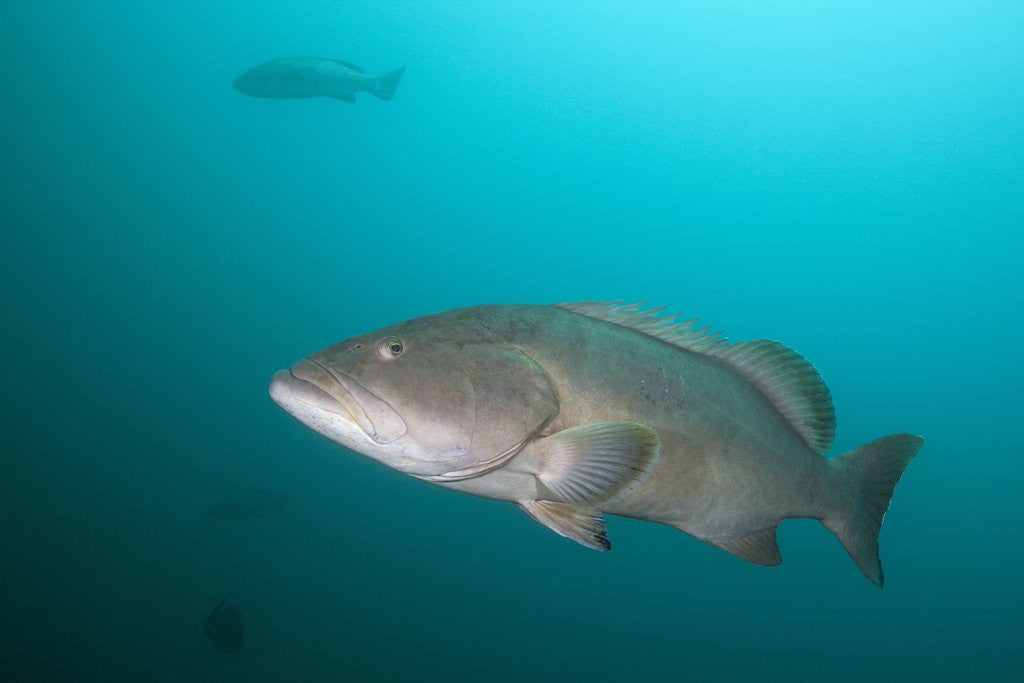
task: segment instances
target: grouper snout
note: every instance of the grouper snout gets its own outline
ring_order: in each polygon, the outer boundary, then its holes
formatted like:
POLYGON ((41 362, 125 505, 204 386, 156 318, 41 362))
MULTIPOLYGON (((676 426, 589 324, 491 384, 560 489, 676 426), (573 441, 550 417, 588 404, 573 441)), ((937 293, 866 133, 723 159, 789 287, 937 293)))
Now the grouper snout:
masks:
POLYGON ((327 367, 310 358, 304 358, 287 370, 278 371, 272 378, 269 387, 270 396, 279 405, 302 422, 324 433, 337 430, 351 432, 351 426, 356 426, 367 437, 379 444, 387 444, 404 435, 408 428, 402 418, 387 402, 378 397, 349 375, 336 369, 327 367))
POLYGON ((299 402, 326 412, 332 412, 352 419, 342 405, 334 398, 311 382, 298 378, 289 370, 280 370, 274 374, 270 381, 268 390, 271 397, 276 403, 290 412, 289 405, 294 403, 299 402))

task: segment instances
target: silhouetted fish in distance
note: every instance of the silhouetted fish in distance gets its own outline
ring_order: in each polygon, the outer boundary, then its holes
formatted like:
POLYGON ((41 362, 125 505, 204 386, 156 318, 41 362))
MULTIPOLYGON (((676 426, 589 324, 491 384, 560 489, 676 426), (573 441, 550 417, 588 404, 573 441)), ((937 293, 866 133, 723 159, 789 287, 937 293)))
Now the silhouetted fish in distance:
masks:
POLYGON ((382 100, 391 100, 405 70, 404 66, 380 75, 368 75, 363 68, 353 63, 337 60, 313 57, 289 57, 270 60, 252 68, 234 80, 233 87, 244 94, 254 97, 269 98, 299 99, 317 97, 326 97, 354 103, 356 92, 363 91, 369 92, 382 100))
POLYGON ((218 650, 227 654, 239 654, 244 641, 244 627, 241 612, 225 597, 208 617, 203 630, 203 635, 210 640, 218 650))
POLYGON ((223 500, 209 505, 203 509, 202 514, 209 518, 232 521, 263 518, 283 512, 287 505, 288 497, 285 492, 273 492, 262 489, 243 493, 233 498, 223 500))

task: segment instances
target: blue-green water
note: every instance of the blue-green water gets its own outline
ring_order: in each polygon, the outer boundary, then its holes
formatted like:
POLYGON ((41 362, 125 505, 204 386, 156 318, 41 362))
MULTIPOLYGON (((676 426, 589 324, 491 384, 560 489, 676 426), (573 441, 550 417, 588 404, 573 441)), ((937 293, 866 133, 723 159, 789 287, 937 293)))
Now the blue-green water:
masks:
POLYGON ((1020 680, 1024 673, 1020 417, 1024 140, 1024 9, 1020 3, 623 3, 65 2, 42 0, 7 6, 0 19, 0 303, 3 370, 0 508, 0 679, 28 681, 809 680, 1020 680), (667 527, 610 517, 611 554, 593 552, 539 527, 511 505, 458 495, 400 475, 326 441, 283 413, 265 394, 270 374, 327 343, 405 318, 469 304, 641 298, 700 316, 735 338, 776 337, 808 356, 829 382, 840 420, 834 454, 898 430, 923 434, 927 443, 898 486, 881 538, 886 588, 868 583, 828 531, 808 519, 780 526, 781 567, 757 568, 667 527), (264 59, 299 54, 344 58, 375 72, 408 65, 394 101, 256 100, 231 89, 232 78, 264 59), (246 618, 245 646, 237 657, 218 652, 200 635, 206 614, 228 595, 246 618))

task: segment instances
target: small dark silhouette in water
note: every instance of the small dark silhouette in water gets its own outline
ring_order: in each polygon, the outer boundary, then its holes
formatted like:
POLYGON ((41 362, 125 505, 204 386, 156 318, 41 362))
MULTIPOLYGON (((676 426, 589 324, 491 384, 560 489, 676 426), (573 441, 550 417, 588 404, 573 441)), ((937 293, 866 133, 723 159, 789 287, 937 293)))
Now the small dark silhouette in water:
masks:
POLYGON ((312 57, 290 57, 269 60, 248 70, 233 81, 233 88, 251 97, 296 99, 318 97, 327 97, 354 103, 356 92, 367 91, 382 100, 391 100, 404 72, 404 66, 380 75, 370 75, 360 66, 344 61, 312 57))
POLYGON ((244 628, 241 613, 226 597, 213 611, 207 619, 203 631, 204 636, 209 639, 219 651, 229 654, 239 654, 244 641, 244 628))
POLYGON ((209 505, 202 510, 202 514, 208 518, 231 521, 265 518, 275 514, 283 513, 287 505, 288 499, 287 493, 281 491, 275 492, 259 489, 253 491, 241 492, 234 497, 218 501, 209 505))

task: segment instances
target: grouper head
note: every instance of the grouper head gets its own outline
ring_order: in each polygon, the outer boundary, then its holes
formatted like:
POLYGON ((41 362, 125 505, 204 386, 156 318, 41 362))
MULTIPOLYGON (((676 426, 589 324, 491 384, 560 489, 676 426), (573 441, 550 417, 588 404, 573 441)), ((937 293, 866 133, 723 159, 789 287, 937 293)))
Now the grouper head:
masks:
POLYGON ((271 78, 272 74, 264 73, 267 71, 260 67, 256 67, 240 75, 233 80, 232 85, 235 89, 244 94, 255 97, 264 97, 273 96, 272 83, 268 86, 268 82, 271 78))
POLYGON ((435 480, 467 478, 509 459, 558 412, 557 398, 546 373, 527 353, 503 340, 494 325, 469 308, 416 319, 333 344, 274 374, 268 389, 273 400, 305 425, 352 450, 409 474, 435 480))

